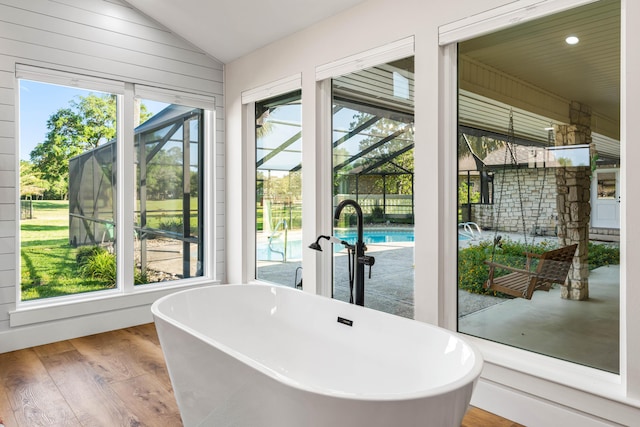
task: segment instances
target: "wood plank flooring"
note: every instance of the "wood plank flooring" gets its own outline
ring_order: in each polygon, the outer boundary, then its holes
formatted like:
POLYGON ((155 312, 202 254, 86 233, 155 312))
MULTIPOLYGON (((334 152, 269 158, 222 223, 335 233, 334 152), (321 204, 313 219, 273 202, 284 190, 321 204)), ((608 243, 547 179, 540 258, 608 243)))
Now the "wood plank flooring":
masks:
MULTIPOLYGON (((139 427, 178 426, 182 425, 157 335, 153 323, 141 326, 0 354, 0 423, 7 427, 58 426, 62 427, 83 426, 132 426, 139 427)), ((461 427, 518 427, 519 425, 477 408, 469 408, 461 427)))

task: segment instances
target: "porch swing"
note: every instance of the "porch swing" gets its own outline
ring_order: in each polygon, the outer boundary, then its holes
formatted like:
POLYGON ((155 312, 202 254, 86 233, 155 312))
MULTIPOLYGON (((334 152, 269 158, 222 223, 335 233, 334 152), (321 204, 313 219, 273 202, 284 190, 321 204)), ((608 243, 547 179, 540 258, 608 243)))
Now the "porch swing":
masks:
MULTIPOLYGON (((554 283, 565 284, 578 244, 574 244, 538 254, 530 252, 525 252, 526 259, 523 268, 518 268, 496 263, 495 258, 496 247, 501 245, 501 238, 495 225, 499 223, 506 169, 509 161, 515 166, 515 171, 525 247, 528 245, 521 184, 517 156, 515 149, 513 121, 513 111, 510 112, 508 137, 505 143, 505 157, 503 165, 503 177, 500 187, 500 196, 494 223, 495 234, 491 254, 491 261, 484 261, 489 267, 489 277, 483 288, 512 296, 531 299, 535 290, 548 291, 554 283), (506 275, 496 276, 496 270, 508 271, 506 275)), ((535 242, 535 232, 540 214, 546 179, 547 169, 545 166, 536 217, 534 222, 532 248, 535 242)))

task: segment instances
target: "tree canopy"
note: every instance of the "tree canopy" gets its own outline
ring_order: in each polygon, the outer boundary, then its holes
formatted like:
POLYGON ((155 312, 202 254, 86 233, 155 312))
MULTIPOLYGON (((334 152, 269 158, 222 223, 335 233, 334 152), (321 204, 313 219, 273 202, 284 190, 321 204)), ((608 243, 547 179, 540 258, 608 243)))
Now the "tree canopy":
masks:
MULTIPOLYGON (((350 176, 354 173, 361 175, 358 181, 359 191, 371 193, 404 194, 412 194, 414 162, 412 145, 413 141, 412 124, 384 117, 380 117, 360 133, 365 137, 359 141, 359 151, 356 155, 338 147, 334 148, 334 162, 342 166, 334 180, 334 192, 346 191, 346 184, 350 176), (357 157, 350 163, 346 165, 346 159, 357 157), (380 178, 386 176, 385 180, 380 178), (361 173, 366 170, 366 174, 361 173)), ((354 114, 349 130, 357 129, 376 117, 371 114, 363 112, 359 112, 354 114)), ((354 181, 348 185, 355 185, 354 181)))
MULTIPOLYGON (((97 95, 92 93, 86 96, 79 96, 69 102, 69 106, 58 110, 50 116, 47 122, 47 131, 44 141, 36 145, 30 154, 32 169, 38 171, 40 178, 47 182, 46 189, 51 197, 62 198, 66 197, 68 191, 69 177, 69 159, 86 151, 97 147, 101 144, 116 138, 116 95, 108 94, 97 95)), ((151 116, 144 105, 140 105, 140 117, 143 122, 151 116)))

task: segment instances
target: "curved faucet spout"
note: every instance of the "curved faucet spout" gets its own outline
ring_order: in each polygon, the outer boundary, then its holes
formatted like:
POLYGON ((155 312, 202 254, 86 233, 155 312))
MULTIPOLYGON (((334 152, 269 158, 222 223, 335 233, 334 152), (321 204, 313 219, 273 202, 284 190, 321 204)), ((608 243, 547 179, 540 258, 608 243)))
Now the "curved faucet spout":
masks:
POLYGON ((343 209, 347 206, 352 206, 355 210, 359 220, 362 219, 362 210, 359 204, 355 201, 351 199, 345 199, 338 204, 335 211, 334 218, 336 220, 338 220, 343 209))
MULTIPOLYGON (((357 216, 357 241, 355 245, 356 252, 355 255, 356 272, 355 277, 355 302, 357 305, 364 306, 364 264, 363 260, 367 257, 364 256, 365 248, 363 233, 363 215, 361 207, 356 201, 349 199, 345 199, 337 205, 334 215, 334 219, 338 220, 343 209, 347 206, 353 207, 357 216)), ((367 265, 373 265, 372 263, 367 265)))

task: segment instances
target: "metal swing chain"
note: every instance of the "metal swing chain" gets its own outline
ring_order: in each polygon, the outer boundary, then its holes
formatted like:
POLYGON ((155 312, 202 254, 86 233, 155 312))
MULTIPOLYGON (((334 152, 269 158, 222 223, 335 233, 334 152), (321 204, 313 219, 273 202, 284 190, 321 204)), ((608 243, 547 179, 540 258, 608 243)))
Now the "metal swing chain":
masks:
MULTIPOLYGON (((540 196, 538 202, 538 206, 536 215, 534 223, 534 232, 532 241, 531 246, 533 248, 535 244, 536 234, 538 228, 539 220, 542 211, 541 206, 543 198, 546 181, 548 170, 546 163, 546 155, 543 160, 543 177, 541 186, 540 191, 540 196)), ((552 137, 553 134, 552 131, 549 131, 548 138, 548 146, 551 146, 551 142, 553 142, 552 137)))
POLYGON ((497 225, 500 223, 501 206, 503 198, 504 183, 506 174, 507 156, 507 150, 505 145, 505 151, 503 165, 503 169, 502 178, 500 184, 499 198, 498 201, 497 212, 494 218, 494 222, 493 226, 494 230, 494 236, 492 249, 491 256, 491 262, 495 262, 495 250, 499 240, 498 229, 497 225))
MULTIPOLYGON (((518 166, 517 153, 515 149, 515 134, 513 122, 513 110, 510 110, 508 136, 505 146, 505 156, 503 164, 503 169, 502 180, 500 186, 499 198, 494 225, 494 238, 491 255, 491 261, 494 261, 496 247, 499 242, 498 230, 495 225, 500 223, 500 217, 504 186, 504 182, 506 177, 507 161, 509 153, 511 158, 511 164, 515 166, 518 195, 524 239, 525 247, 529 246, 532 247, 535 243, 535 239, 541 211, 541 207, 544 194, 544 188, 546 183, 547 169, 545 164, 539 199, 533 227, 533 236, 530 246, 527 237, 526 222, 524 212, 524 206, 522 194, 522 184, 518 166)), ((522 176, 522 180, 526 179, 522 176)))

